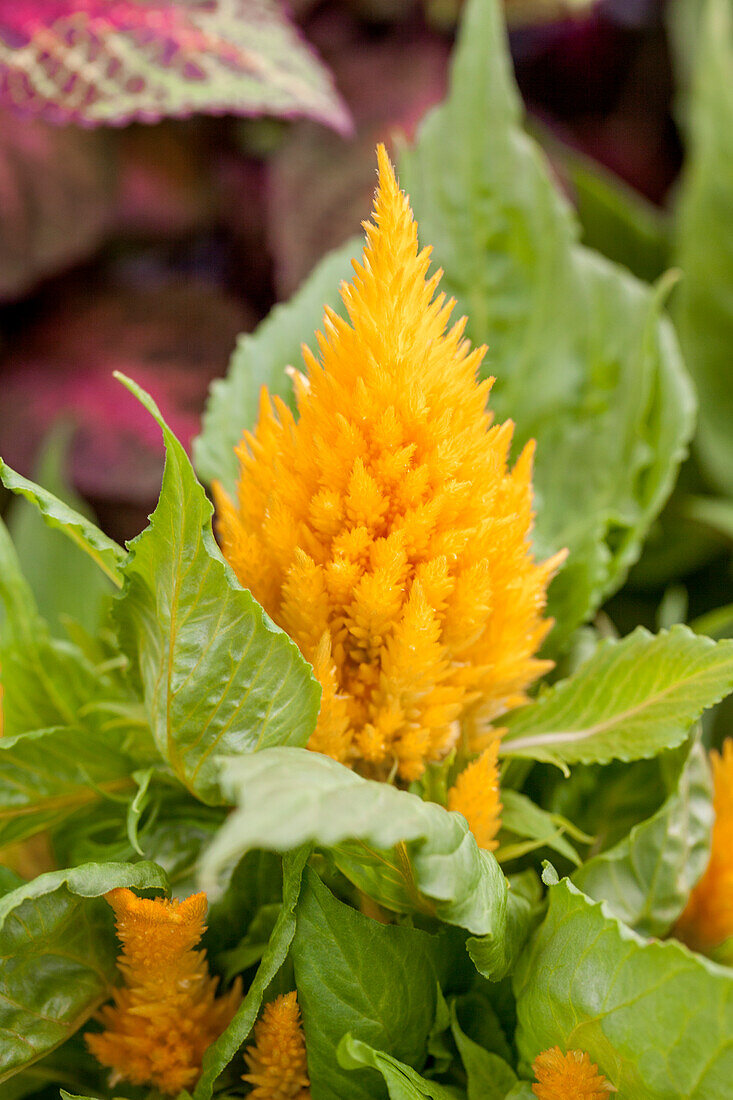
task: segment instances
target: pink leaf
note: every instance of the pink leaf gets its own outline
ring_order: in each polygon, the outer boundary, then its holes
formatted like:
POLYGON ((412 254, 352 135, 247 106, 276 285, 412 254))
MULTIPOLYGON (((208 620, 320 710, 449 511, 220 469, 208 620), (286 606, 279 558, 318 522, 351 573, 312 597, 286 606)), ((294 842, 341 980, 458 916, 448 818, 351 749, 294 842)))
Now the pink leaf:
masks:
POLYGON ((51 127, 38 119, 22 119, 11 113, 0 111, 0 300, 20 296, 41 278, 85 258, 96 250, 113 220, 117 199, 114 160, 110 153, 107 134, 51 127))
POLYGON ((252 115, 308 116, 346 133, 350 118, 324 67, 283 14, 276 0, 189 0, 185 3, 153 0, 0 0, 0 100, 56 123, 119 125, 134 120, 149 122, 196 113, 252 115))

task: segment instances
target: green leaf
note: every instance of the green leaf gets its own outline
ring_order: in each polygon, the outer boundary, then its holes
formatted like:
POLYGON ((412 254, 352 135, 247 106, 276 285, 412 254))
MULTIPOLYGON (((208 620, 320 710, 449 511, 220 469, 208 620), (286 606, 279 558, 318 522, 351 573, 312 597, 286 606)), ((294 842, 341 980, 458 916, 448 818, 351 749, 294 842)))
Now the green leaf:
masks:
POLYGON ((385 1093, 373 1074, 342 1072, 338 1067, 336 1051, 345 1032, 414 1067, 422 1065, 426 1057, 428 1036, 435 1016, 438 979, 433 959, 436 939, 419 930, 377 923, 337 900, 312 871, 306 870, 297 911, 297 927, 292 949, 299 1003, 302 1011, 312 1091, 321 1100, 379 1100, 385 1093))
POLYGON ((500 847, 497 852, 497 857, 501 863, 522 853, 515 849, 521 848, 525 851, 533 851, 540 847, 547 847, 559 853, 576 865, 581 863, 575 847, 562 835, 568 824, 558 815, 549 813, 538 806, 526 796, 509 788, 501 790, 502 811, 501 815, 502 835, 507 833, 524 840, 524 844, 508 843, 505 835, 501 836, 500 847))
POLYGON ((451 1024, 452 1032, 468 1078, 468 1100, 503 1100, 517 1082, 517 1075, 508 1063, 496 1053, 485 1049, 466 1035, 461 1028, 454 1004, 451 1016, 451 1024))
POLYGON ((642 935, 661 937, 666 935, 685 906, 691 890, 704 871, 709 858, 711 829, 714 815, 712 805, 712 783, 705 753, 697 740, 677 765, 669 783, 669 797, 654 815, 635 826, 621 843, 588 861, 572 875, 575 885, 593 899, 606 901, 611 912, 642 935))
POLYGON ((730 368, 730 348, 733 337, 733 105, 733 11, 728 0, 710 0, 696 7, 702 8, 689 112, 688 153, 680 189, 676 223, 675 259, 685 274, 673 304, 684 356, 696 385, 700 406, 696 451, 701 464, 711 481, 729 494, 733 494, 733 440, 729 429, 733 415, 733 381, 730 368))
POLYGON ((194 461, 199 475, 207 482, 219 480, 230 494, 234 493, 239 471, 235 450, 245 429, 252 429, 257 418, 260 389, 263 385, 293 405, 292 384, 286 372, 287 366, 299 367, 302 363, 301 344, 313 341, 315 332, 322 325, 325 303, 341 314, 344 308, 339 295, 339 284, 351 275, 351 259, 360 254, 360 242, 352 240, 320 262, 302 286, 287 303, 276 306, 253 333, 242 335, 232 356, 226 378, 213 382, 203 419, 202 432, 193 444, 194 461))
MULTIPOLYGON (((371 1067, 379 1072, 387 1085, 390 1100, 454 1100, 463 1095, 456 1090, 424 1078, 408 1065, 356 1038, 349 1033, 343 1037, 337 1049, 338 1065, 347 1070, 356 1070, 371 1067)), ((351 1091, 337 1095, 347 1095, 351 1098, 351 1091)), ((374 1093, 358 1095, 383 1095, 374 1093)))
POLYGON ((222 871, 250 849, 286 851, 311 842, 331 851, 341 871, 377 902, 400 912, 422 912, 471 931, 474 935, 501 937, 506 913, 507 884, 492 854, 479 849, 463 817, 382 782, 367 780, 330 758, 307 750, 280 748, 241 758, 223 760, 221 782, 225 794, 238 805, 201 859, 203 887, 213 893, 222 871))
POLYGON ((145 703, 156 744, 178 778, 197 796, 207 801, 218 801, 216 754, 249 753, 277 744, 303 745, 309 739, 318 713, 320 688, 294 642, 271 622, 249 592, 242 588, 220 553, 211 529, 212 508, 183 448, 166 425, 153 401, 132 382, 119 376, 126 386, 145 406, 163 430, 167 455, 160 499, 147 529, 130 544, 130 555, 124 567, 125 587, 114 612, 122 646, 139 671, 145 703))
POLYGON ((283 863, 283 903, 273 933, 251 985, 235 1016, 225 1031, 207 1050, 204 1056, 202 1073, 193 1093, 193 1100, 210 1100, 216 1079, 236 1055, 239 1049, 249 1036, 259 1013, 266 990, 284 963, 290 949, 296 929, 295 909, 301 889, 301 878, 308 855, 307 848, 285 856, 283 863))
MULTIPOLYGON (((554 162, 560 161, 562 171, 570 184, 582 232, 583 244, 625 267, 642 280, 653 282, 661 276, 669 265, 669 219, 661 210, 596 161, 551 138, 549 152, 554 162)), ((542 145, 548 144, 541 135, 542 145)))
POLYGON ((133 789, 134 782, 130 775, 136 765, 120 748, 119 737, 115 730, 103 735, 92 729, 62 728, 30 732, 16 737, 0 737, 0 846, 21 840, 47 828, 52 828, 83 806, 133 789))
MULTIPOLYGON (((126 552, 77 509, 66 503, 57 496, 12 470, 4 461, 0 458, 0 479, 6 488, 30 501, 38 510, 46 526, 63 533, 78 548, 95 562, 99 568, 119 589, 122 585, 120 569, 126 559, 126 552)), ((52 468, 49 472, 56 473, 56 480, 60 480, 59 471, 52 468)))
POLYGON ((733 1067, 733 973, 671 941, 646 942, 611 915, 603 903, 593 903, 565 879, 550 889, 548 916, 519 962, 514 978, 518 1017, 517 1043, 522 1060, 528 1067, 539 1052, 553 1046, 585 1050, 626 1100, 667 1100, 671 1097, 699 1100, 728 1096, 733 1067))
POLYGON ((654 636, 641 627, 619 642, 607 639, 574 676, 553 686, 532 703, 501 720, 508 730, 502 742, 502 754, 565 764, 582 763, 604 763, 615 759, 627 761, 653 756, 661 750, 679 745, 704 709, 715 704, 733 689, 733 641, 713 642, 680 625, 654 636))
POLYGON ((43 875, 0 898, 0 956, 4 961, 0 977, 0 1031, 4 1036, 0 1083, 51 1051, 73 1034, 108 996, 115 981, 118 947, 112 911, 101 895, 118 886, 167 891, 167 878, 160 868, 147 862, 134 865, 112 864, 91 864, 43 875))
POLYGON ((446 273, 441 287, 458 301, 457 313, 468 315, 467 334, 475 344, 487 343, 486 370, 498 378, 490 402, 497 418, 516 421, 518 445, 532 437, 538 440, 534 481, 536 518, 535 551, 539 557, 568 546, 569 560, 550 588, 550 611, 555 616, 554 649, 623 581, 650 525, 669 494, 693 427, 694 397, 681 362, 672 325, 659 314, 664 290, 654 291, 608 261, 578 245, 579 226, 538 149, 521 129, 522 103, 514 82, 500 4, 497 0, 467 0, 447 100, 423 121, 415 148, 400 155, 401 181, 410 192, 422 242, 433 246, 435 258, 446 273))
POLYGON ((5 526, 0 519, 0 603, 5 610, 0 632, 0 668, 2 677, 4 726, 6 735, 12 736, 35 730, 64 726, 100 725, 100 716, 84 718, 81 714, 103 700, 125 703, 129 701, 112 669, 97 667, 74 643, 50 638, 47 624, 39 614, 29 587, 22 574, 16 553, 5 526))

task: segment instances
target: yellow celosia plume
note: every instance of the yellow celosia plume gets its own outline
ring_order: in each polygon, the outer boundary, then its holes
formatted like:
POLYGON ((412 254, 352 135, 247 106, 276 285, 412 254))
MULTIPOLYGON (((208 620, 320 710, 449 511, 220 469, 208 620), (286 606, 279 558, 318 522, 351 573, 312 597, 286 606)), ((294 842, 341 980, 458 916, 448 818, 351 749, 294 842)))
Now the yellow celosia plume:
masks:
POLYGON ((296 991, 287 994, 279 996, 265 1007, 261 1018, 255 1026, 254 1033, 255 1042, 247 1048, 244 1055, 249 1071, 242 1079, 254 1086, 248 1096, 253 1100, 311 1100, 307 1069, 306 1050, 296 991))
POLYGON ((618 1091, 598 1070, 598 1066, 591 1062, 588 1054, 578 1050, 570 1050, 564 1055, 559 1047, 554 1047, 539 1054, 533 1064, 533 1071, 538 1082, 531 1087, 538 1100, 607 1100, 609 1094, 618 1091))
POLYGON ((708 953, 733 936, 733 738, 729 738, 723 743, 722 754, 712 751, 710 755, 713 772, 715 818, 712 831, 711 855, 705 873, 693 889, 687 905, 676 925, 674 934, 694 949, 708 953))
POLYGON ((465 319, 447 329, 453 303, 437 292, 441 271, 427 278, 431 250, 418 251, 417 230, 407 197, 400 191, 384 147, 379 147, 379 184, 372 223, 365 223, 366 245, 353 281, 340 289, 350 322, 326 308, 324 332, 317 335, 321 361, 304 348, 308 378, 296 377, 297 421, 282 401, 263 390, 258 424, 238 448, 241 470, 236 504, 216 485, 218 528, 225 554, 240 580, 300 646, 323 687, 320 716, 309 746, 380 779, 396 773, 405 781, 419 777, 427 763, 441 760, 463 734, 470 748, 479 750, 494 718, 525 700, 525 689, 549 664, 534 657, 551 624, 542 618, 547 584, 561 557, 535 564, 530 551, 532 444, 526 447, 512 470, 507 467, 513 424, 492 425, 486 404, 492 381, 476 382, 484 348, 471 351, 463 335, 465 319))
POLYGON ((210 976, 204 951, 194 950, 205 930, 206 894, 200 893, 181 901, 142 899, 126 888, 118 888, 105 895, 116 914, 118 935, 124 947, 118 965, 125 983, 113 993, 115 1004, 103 1007, 98 1017, 106 1030, 85 1036, 91 1051, 102 1064, 112 1069, 111 1086, 121 1081, 154 1087, 171 1096, 195 1084, 200 1074, 203 1054, 229 1024, 242 998, 239 978, 225 996, 216 997, 217 979, 210 976))
POLYGON ((496 839, 501 823, 501 804, 499 794, 498 758, 499 742, 497 738, 482 754, 462 771, 448 794, 448 809, 463 814, 479 846, 487 850, 494 850, 498 843, 496 839))

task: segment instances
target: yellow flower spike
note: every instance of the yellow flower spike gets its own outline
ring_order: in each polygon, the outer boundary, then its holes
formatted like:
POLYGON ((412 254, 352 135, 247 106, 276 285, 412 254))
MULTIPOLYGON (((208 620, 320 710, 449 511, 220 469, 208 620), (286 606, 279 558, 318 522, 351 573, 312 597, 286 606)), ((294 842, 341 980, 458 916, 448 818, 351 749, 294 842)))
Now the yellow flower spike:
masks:
POLYGON ((531 1087, 538 1100, 606 1100, 609 1095, 618 1091, 598 1070, 598 1066, 591 1062, 588 1054, 578 1050, 571 1050, 564 1054, 558 1046, 539 1053, 533 1064, 533 1071, 538 1082, 531 1087))
POLYGON ((281 995, 265 1007, 261 1018, 255 1026, 254 1033, 255 1042, 247 1048, 244 1055, 249 1071, 242 1079, 254 1086, 249 1094, 250 1100, 311 1100, 307 1069, 306 1050, 296 992, 285 994, 281 995))
POLYGON ((693 889, 687 905, 676 925, 674 934, 694 949, 707 954, 733 935, 733 738, 728 738, 723 745, 722 754, 712 750, 710 756, 713 773, 715 818, 712 831, 711 855, 705 873, 693 889))
POLYGON ((492 722, 508 708, 524 701, 527 687, 551 665, 534 657, 552 623, 543 617, 547 584, 563 556, 536 564, 530 551, 532 444, 525 448, 513 469, 507 467, 513 424, 492 425, 486 404, 492 381, 476 382, 484 348, 471 350, 463 335, 465 318, 448 328, 453 303, 437 292, 441 271, 429 277, 430 249, 418 250, 417 231, 407 197, 400 191, 383 145, 378 147, 379 187, 361 263, 354 263, 354 279, 340 288, 349 321, 327 309, 317 341, 320 359, 304 348, 307 379, 296 375, 297 421, 280 400, 262 393, 258 425, 239 445, 240 474, 236 503, 215 485, 219 534, 224 552, 239 578, 311 661, 324 690, 319 720, 309 746, 376 778, 417 779, 429 762, 439 762, 463 736, 473 752, 493 739, 492 722))
POLYGON ((98 1017, 106 1030, 84 1036, 91 1051, 102 1064, 112 1069, 111 1087, 121 1081, 154 1087, 171 1096, 195 1084, 200 1074, 204 1052, 228 1026, 241 1000, 241 986, 238 979, 227 994, 216 998, 217 979, 210 976, 204 950, 194 950, 205 930, 206 894, 200 893, 181 901, 140 898, 124 887, 104 895, 116 914, 118 935, 124 947, 118 966, 125 984, 113 992, 114 1004, 103 1007, 98 1017))
POLYGON ((501 823, 501 804, 499 794, 498 759, 499 740, 498 736, 488 748, 462 771, 448 794, 448 810, 460 812, 466 819, 479 847, 488 850, 496 849, 498 843, 496 839, 501 823))

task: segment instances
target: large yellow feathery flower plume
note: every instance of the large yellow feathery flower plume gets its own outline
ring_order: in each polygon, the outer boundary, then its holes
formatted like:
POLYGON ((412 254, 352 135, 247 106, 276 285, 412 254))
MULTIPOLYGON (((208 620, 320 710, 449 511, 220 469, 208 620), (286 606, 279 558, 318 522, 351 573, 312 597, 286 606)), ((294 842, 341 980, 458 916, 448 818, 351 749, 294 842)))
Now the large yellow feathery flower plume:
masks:
POLYGON ((255 1026, 254 1033, 255 1042, 247 1048, 244 1055, 249 1071, 242 1079, 254 1086, 249 1094, 250 1100, 311 1100, 308 1075, 305 1042, 297 999, 297 993, 293 992, 279 996, 265 1007, 261 1018, 255 1026))
POLYGON ((442 272, 427 277, 431 249, 418 250, 417 231, 407 197, 400 191, 383 145, 378 147, 379 181, 372 223, 365 223, 366 245, 353 281, 340 289, 351 323, 326 308, 323 333, 316 334, 322 360, 303 348, 308 378, 296 377, 297 421, 282 401, 263 390, 258 424, 237 449, 241 468, 236 504, 216 485, 218 528, 225 554, 239 578, 312 663, 323 690, 318 724, 308 746, 377 778, 418 779, 427 763, 440 761, 459 740, 461 725, 469 748, 477 751, 490 741, 489 724, 505 710, 524 701, 527 686, 550 666, 534 656, 552 623, 542 617, 546 587, 561 557, 537 565, 530 551, 532 444, 526 446, 512 470, 506 468, 513 424, 492 425, 486 403, 492 381, 475 381, 484 349, 471 350, 463 335, 465 318, 447 329, 454 302, 436 291, 442 272))
POLYGON ((710 755, 713 772, 715 817, 712 832, 711 854, 705 873, 693 889, 687 905, 676 925, 674 934, 695 950, 709 953, 733 936, 733 738, 729 738, 723 743, 722 754, 713 750, 710 755))
POLYGON ((598 1070, 598 1066, 591 1062, 588 1054, 578 1050, 571 1050, 564 1054, 558 1046, 541 1052, 534 1061, 533 1068, 537 1083, 532 1086, 532 1091, 539 1100, 608 1100, 608 1095, 618 1091, 598 1070))
POLYGON ((102 1007, 99 1018, 106 1030, 85 1036, 90 1049, 99 1061, 113 1070, 111 1086, 123 1080, 136 1085, 152 1086, 166 1094, 175 1094, 194 1085, 200 1075, 203 1055, 229 1024, 242 998, 239 978, 225 996, 216 997, 217 978, 210 977, 205 952, 194 950, 203 935, 207 901, 203 892, 181 901, 139 898, 127 888, 118 888, 105 895, 116 914, 118 935, 124 947, 118 966, 126 983, 114 991, 114 1004, 102 1007))

